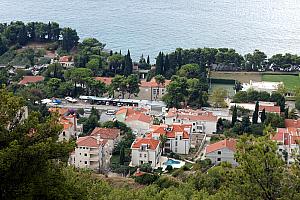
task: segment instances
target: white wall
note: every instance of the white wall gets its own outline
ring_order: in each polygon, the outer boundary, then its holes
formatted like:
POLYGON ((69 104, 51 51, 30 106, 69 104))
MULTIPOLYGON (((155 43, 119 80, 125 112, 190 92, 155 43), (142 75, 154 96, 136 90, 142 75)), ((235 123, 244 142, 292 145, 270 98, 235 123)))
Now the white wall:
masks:
POLYGON ((141 165, 141 161, 143 161, 143 163, 149 163, 149 161, 152 161, 151 165, 153 168, 156 167, 160 159, 161 154, 160 153, 159 147, 155 150, 148 150, 150 149, 143 151, 138 150, 140 149, 132 149, 132 164, 133 166, 137 166, 141 165))
POLYGON ((234 159, 234 152, 231 150, 227 148, 222 148, 224 149, 217 150, 213 152, 207 154, 204 156, 212 161, 212 163, 218 164, 218 163, 226 161, 232 164, 233 165, 237 165, 237 163, 234 159), (218 162, 218 158, 221 158, 220 162, 219 160, 218 162), (218 154, 219 150, 221 153, 222 154, 218 154))

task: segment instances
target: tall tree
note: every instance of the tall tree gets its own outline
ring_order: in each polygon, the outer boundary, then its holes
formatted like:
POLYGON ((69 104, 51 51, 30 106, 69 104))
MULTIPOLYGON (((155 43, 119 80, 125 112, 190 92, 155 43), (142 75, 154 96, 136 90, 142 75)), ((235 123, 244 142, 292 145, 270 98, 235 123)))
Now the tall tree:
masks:
POLYGON ((76 30, 74 30, 70 28, 64 28, 61 33, 62 35, 62 49, 68 51, 69 51, 74 47, 76 46, 79 40, 79 38, 77 34, 76 30))
POLYGON ((235 104, 232 114, 232 118, 231 122, 232 128, 234 126, 237 121, 237 108, 235 104))
POLYGON ((261 115, 261 123, 264 123, 267 117, 266 118, 266 114, 265 109, 263 109, 261 115))
POLYGON ((252 123, 254 124, 257 124, 258 123, 259 111, 259 102, 257 101, 255 105, 255 109, 253 113, 252 119, 252 123))
POLYGON ((157 85, 157 90, 155 99, 157 100, 159 92, 160 85, 161 86, 163 86, 165 82, 165 80, 164 76, 160 75, 156 75, 155 77, 155 81, 157 85))
POLYGON ((148 54, 147 59, 147 64, 150 65, 150 58, 148 54))
POLYGON ((131 75, 133 71, 133 65, 132 60, 130 55, 130 51, 128 49, 128 52, 126 56, 125 57, 125 62, 124 71, 124 75, 127 76, 131 75))
POLYGON ((122 146, 120 150, 119 161, 120 161, 120 165, 124 165, 125 159, 125 148, 122 146))

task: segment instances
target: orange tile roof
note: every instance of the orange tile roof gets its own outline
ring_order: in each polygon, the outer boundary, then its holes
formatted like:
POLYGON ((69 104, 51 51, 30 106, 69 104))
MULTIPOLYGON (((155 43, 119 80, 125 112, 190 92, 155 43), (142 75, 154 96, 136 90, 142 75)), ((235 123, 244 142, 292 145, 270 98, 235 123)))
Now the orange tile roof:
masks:
POLYGON ((131 148, 140 148, 141 146, 142 145, 146 145, 144 144, 148 145, 151 150, 156 150, 158 147, 160 142, 161 141, 150 138, 139 138, 135 140, 132 145, 131 148))
POLYGON ((143 113, 138 113, 140 114, 133 114, 128 116, 128 117, 124 120, 128 122, 133 121, 139 121, 147 123, 151 123, 152 118, 150 118, 152 117, 143 113))
POLYGON ((170 117, 175 117, 178 119, 184 119, 194 121, 210 121, 217 122, 218 118, 218 117, 214 115, 212 114, 214 113, 201 110, 183 109, 170 108, 166 116, 167 118, 170 117))
POLYGON ((114 78, 110 77, 95 77, 95 80, 100 81, 106 84, 106 85, 110 85, 112 83, 112 79, 114 78))
POLYGON ((95 137, 91 136, 87 136, 83 137, 79 137, 76 142, 77 146, 81 146, 94 147, 99 147, 101 145, 105 145, 107 142, 107 140, 101 140, 97 141, 97 139, 95 137))
POLYGON ((292 119, 285 119, 285 127, 288 128, 292 128, 290 127, 296 128, 300 128, 300 119, 296 120, 292 119))
POLYGON ((259 109, 261 112, 264 108, 266 112, 276 113, 280 113, 280 107, 278 106, 265 106, 261 105, 260 104, 259 109))
POLYGON ((59 58, 59 62, 68 62, 72 61, 72 56, 63 56, 59 58))
POLYGON ((206 154, 216 151, 221 149, 226 148, 230 149, 232 151, 236 151, 236 140, 232 139, 226 139, 209 145, 206 147, 206 154))
POLYGON ((125 122, 126 121, 140 121, 148 123, 151 123, 152 119, 151 116, 147 115, 142 112, 144 112, 148 111, 147 109, 143 108, 139 108, 125 107, 121 107, 117 113, 116 114, 116 115, 125 114, 126 116, 125 122))
POLYGON ((298 142, 300 139, 300 129, 294 128, 277 128, 277 131, 274 136, 271 136, 271 139, 275 141, 280 142, 285 145, 298 144, 298 142))
POLYGON ((65 108, 59 108, 51 107, 50 109, 49 107, 49 112, 53 113, 57 113, 56 112, 60 115, 62 116, 66 114, 68 111, 69 113, 69 109, 65 108))
POLYGON ((31 83, 35 83, 40 82, 44 80, 44 77, 42 76, 23 76, 23 78, 19 83, 19 85, 25 85, 31 83))
POLYGON ((184 129, 187 127, 191 128, 191 125, 184 125, 174 124, 170 126, 166 125, 162 124, 164 125, 157 126, 159 127, 154 127, 154 130, 148 136, 148 137, 152 137, 152 134, 166 135, 169 138, 175 138, 177 132, 178 133, 182 133, 183 135, 183 139, 189 139, 190 137, 189 133, 184 129))
MULTIPOLYGON (((158 85, 155 80, 154 78, 149 81, 150 82, 145 81, 141 81, 140 86, 141 87, 158 87, 158 85)), ((171 81, 172 80, 165 80, 165 82, 162 86, 160 83, 159 87, 162 88, 163 88, 169 85, 171 81)))
POLYGON ((111 139, 113 140, 119 137, 120 135, 120 129, 110 128, 102 128, 96 127, 92 132, 90 135, 93 136, 97 136, 99 134, 101 139, 111 139))

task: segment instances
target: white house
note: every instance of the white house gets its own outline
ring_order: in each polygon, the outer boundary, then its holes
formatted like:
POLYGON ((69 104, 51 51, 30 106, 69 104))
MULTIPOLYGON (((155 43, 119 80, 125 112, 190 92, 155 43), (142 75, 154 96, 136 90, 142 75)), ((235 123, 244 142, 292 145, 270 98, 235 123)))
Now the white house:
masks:
POLYGON ((212 112, 202 111, 204 110, 181 109, 171 108, 165 116, 165 123, 168 125, 172 125, 173 123, 190 124, 192 125, 191 132, 191 140, 194 145, 200 142, 201 134, 209 134, 216 133, 217 129, 217 125, 218 117, 214 115, 213 114, 212 112))
POLYGON ((234 158, 234 154, 236 150, 236 140, 232 139, 226 139, 221 141, 208 145, 205 150, 205 157, 211 160, 213 162, 211 163, 217 164, 225 161, 230 163, 233 165, 237 165, 237 163, 235 159, 234 158))
POLYGON ((150 138, 138 138, 132 143, 131 150, 131 166, 139 166, 143 164, 148 163, 154 168, 157 167, 157 166, 160 161, 161 155, 160 146, 160 142, 161 141, 150 138))
POLYGON ((242 91, 246 91, 250 89, 252 89, 258 91, 264 91, 270 93, 275 92, 279 89, 280 85, 283 85, 283 82, 265 82, 267 81, 258 82, 250 80, 250 83, 243 83, 242 86, 242 91))
POLYGON ((165 135, 167 138, 167 140, 164 147, 164 151, 167 153, 172 152, 180 154, 188 154, 191 147, 191 125, 175 124, 171 125, 165 125, 153 126, 153 130, 149 135, 148 133, 147 138, 152 138, 156 140, 160 140, 160 135, 165 135))
POLYGON ((119 121, 123 122, 132 129, 135 134, 140 135, 145 135, 149 130, 152 123, 152 117, 144 113, 149 110, 147 110, 142 108, 124 107, 123 107, 119 109, 119 110, 116 114, 116 119, 119 121))
POLYGON ((109 144, 108 144, 107 140, 100 139, 100 137, 98 136, 86 136, 84 137, 79 137, 76 142, 77 146, 74 151, 71 155, 70 160, 70 164, 74 165, 77 168, 87 168, 96 171, 104 170, 108 168, 111 156, 109 144))

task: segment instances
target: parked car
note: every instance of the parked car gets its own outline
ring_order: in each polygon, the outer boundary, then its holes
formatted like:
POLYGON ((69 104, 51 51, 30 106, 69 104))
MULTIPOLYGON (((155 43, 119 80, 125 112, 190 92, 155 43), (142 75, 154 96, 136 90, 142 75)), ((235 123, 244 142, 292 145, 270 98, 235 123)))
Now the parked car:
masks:
POLYGON ((115 110, 107 110, 106 113, 108 115, 114 115, 115 114, 115 110))
POLYGON ((77 100, 71 97, 65 97, 65 100, 69 101, 67 102, 76 103, 77 101, 77 100))

